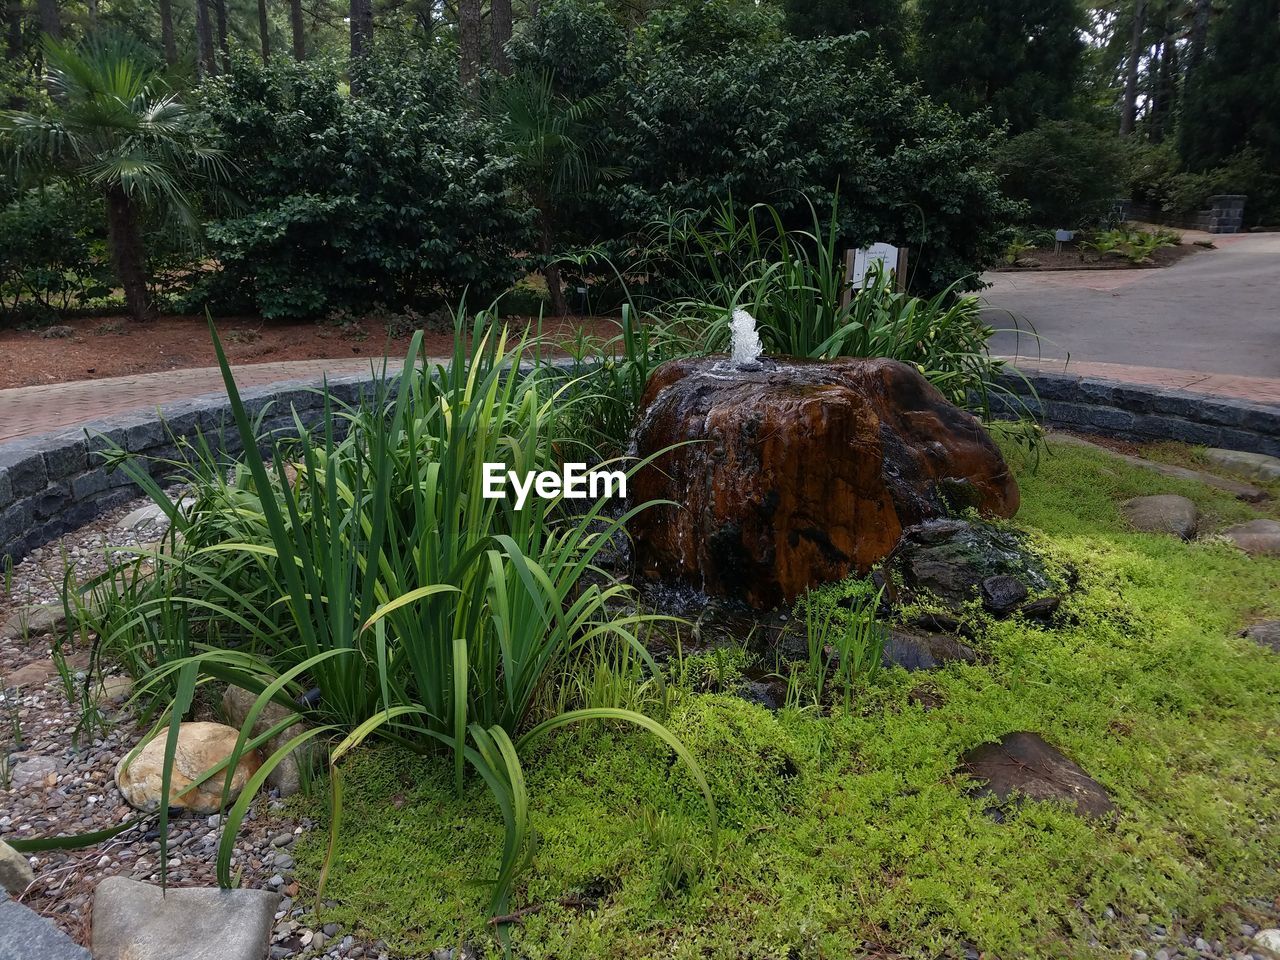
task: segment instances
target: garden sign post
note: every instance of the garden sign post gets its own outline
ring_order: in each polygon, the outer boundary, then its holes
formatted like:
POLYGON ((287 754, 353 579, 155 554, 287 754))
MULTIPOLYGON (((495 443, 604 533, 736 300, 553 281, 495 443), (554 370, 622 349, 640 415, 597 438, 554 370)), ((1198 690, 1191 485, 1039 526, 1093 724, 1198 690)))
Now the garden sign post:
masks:
POLYGON ((908 248, 895 246, 885 243, 874 243, 870 247, 846 251, 846 285, 841 304, 847 307, 853 291, 860 290, 865 286, 868 273, 877 268, 892 274, 895 279, 895 286, 898 291, 904 291, 906 286, 908 248))

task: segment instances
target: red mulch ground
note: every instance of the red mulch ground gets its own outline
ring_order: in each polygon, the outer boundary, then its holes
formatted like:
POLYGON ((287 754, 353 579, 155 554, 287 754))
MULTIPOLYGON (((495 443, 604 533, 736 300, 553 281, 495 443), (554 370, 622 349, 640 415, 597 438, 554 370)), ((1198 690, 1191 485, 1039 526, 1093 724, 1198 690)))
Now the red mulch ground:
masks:
MULTIPOLYGON (((0 389, 6 388, 212 366, 217 363, 203 316, 166 316, 142 324, 117 316, 76 318, 43 330, 0 329, 0 389)), ((269 322, 253 318, 223 318, 216 322, 226 350, 233 364, 381 356, 402 357, 408 346, 409 336, 389 339, 383 322, 368 319, 341 326, 314 322, 269 322)), ((612 337, 618 330, 611 320, 595 317, 569 317, 559 321, 543 320, 543 335, 557 341, 571 338, 578 327, 595 336, 612 337)), ((427 331, 424 344, 430 354, 447 355, 453 350, 452 331, 427 331)), ((531 321, 518 318, 508 318, 513 329, 531 321)))

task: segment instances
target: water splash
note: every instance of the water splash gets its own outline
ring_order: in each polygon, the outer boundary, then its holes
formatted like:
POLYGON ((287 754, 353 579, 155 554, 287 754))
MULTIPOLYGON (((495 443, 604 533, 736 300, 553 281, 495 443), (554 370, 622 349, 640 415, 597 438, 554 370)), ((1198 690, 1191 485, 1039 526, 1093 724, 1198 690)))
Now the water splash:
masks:
POLYGON ((754 317, 744 309, 738 308, 733 311, 731 323, 732 341, 732 352, 731 359, 734 366, 741 369, 760 369, 759 358, 762 352, 762 346, 754 317))

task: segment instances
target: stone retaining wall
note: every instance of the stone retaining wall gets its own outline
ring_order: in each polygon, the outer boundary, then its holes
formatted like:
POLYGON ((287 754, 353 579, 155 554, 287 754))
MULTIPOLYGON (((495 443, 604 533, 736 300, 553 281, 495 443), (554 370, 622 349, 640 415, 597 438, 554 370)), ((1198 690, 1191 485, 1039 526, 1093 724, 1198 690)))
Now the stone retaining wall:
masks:
POLYGON ((1138 441, 1171 440, 1199 445, 1280 456, 1280 406, 1172 389, 1132 384, 1081 376, 1039 372, 1028 374, 1027 382, 1012 374, 1004 374, 1000 383, 1016 396, 992 396, 997 416, 1019 415, 1023 404, 1050 426, 1138 441))
MULTIPOLYGON (((240 445, 225 395, 216 394, 119 416, 46 435, 0 444, 0 558, 21 559, 27 552, 143 494, 122 471, 104 467, 103 453, 116 446, 149 459, 153 475, 163 480, 172 467, 156 460, 178 455, 177 440, 201 434, 228 455, 239 453, 240 445)), ((1163 439, 1280 456, 1280 407, 1078 376, 1038 373, 1029 376, 1039 400, 1021 379, 1007 374, 1002 382, 1050 426, 1135 440, 1163 439)), ((263 414, 266 430, 294 431, 293 412, 309 427, 322 418, 324 399, 315 382, 293 382, 243 390, 242 395, 251 417, 263 414)), ((371 374, 329 379, 328 392, 335 402, 350 403, 372 392, 375 379, 371 374)), ((997 395, 994 400, 997 414, 1009 415, 1019 404, 997 395)))
POLYGON ((1243 195, 1216 195, 1209 198, 1209 207, 1198 211, 1182 215, 1167 213, 1156 205, 1142 202, 1122 201, 1122 214, 1125 218, 1176 227, 1181 229, 1198 230, 1218 234, 1228 234, 1242 232, 1244 223, 1244 208, 1247 197, 1243 195))
MULTIPOLYGON (((214 394, 121 415, 52 433, 0 444, 0 558, 21 559, 29 551, 143 494, 124 472, 104 465, 104 453, 117 447, 146 458, 151 474, 161 481, 175 468, 160 461, 178 458, 178 439, 203 435, 214 449, 231 456, 242 450, 225 394, 214 394)), ((309 427, 322 419, 325 399, 317 383, 299 381, 240 391, 250 418, 261 416, 264 430, 295 432, 294 413, 309 427)), ((350 403, 371 392, 375 381, 371 374, 328 379, 328 393, 334 402, 350 403)))

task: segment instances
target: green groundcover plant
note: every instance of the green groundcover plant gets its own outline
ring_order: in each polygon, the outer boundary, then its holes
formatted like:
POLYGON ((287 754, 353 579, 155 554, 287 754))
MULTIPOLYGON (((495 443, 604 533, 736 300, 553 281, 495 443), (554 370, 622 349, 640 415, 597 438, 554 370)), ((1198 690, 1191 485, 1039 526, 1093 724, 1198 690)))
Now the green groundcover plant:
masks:
MULTIPOLYGON (((1147 921, 1221 937, 1252 917, 1248 898, 1275 890, 1280 850, 1280 755, 1270 731, 1279 719, 1280 660, 1234 635, 1242 623, 1276 614, 1280 561, 1250 558, 1213 539, 1196 543, 1126 531, 1116 505, 1132 495, 1174 491, 1194 498, 1211 526, 1255 515, 1253 509, 1201 484, 1169 480, 1093 451, 1054 445, 1037 472, 1021 468, 1022 524, 1053 567, 1078 570, 1080 581, 1054 627, 970 614, 983 663, 952 665, 929 675, 882 669, 845 710, 839 696, 826 707, 767 709, 730 694, 673 685, 664 721, 697 758, 720 807, 722 838, 719 859, 706 858, 699 788, 687 774, 662 772, 660 744, 613 726, 541 745, 529 776, 540 843, 512 899, 528 909, 512 939, 517 955, 531 957, 934 957, 965 942, 992 956, 1040 958, 1123 956, 1149 946, 1147 921), (1053 804, 1025 803, 996 823, 956 769, 961 752, 1013 730, 1037 730, 1104 784, 1119 808, 1115 821, 1092 824, 1053 804)), ((389 944, 396 955, 423 956, 439 945, 484 944, 493 936, 476 879, 493 874, 500 857, 495 814, 477 815, 478 793, 453 795, 444 762, 383 746, 358 752, 348 769, 349 801, 326 894, 338 903, 319 917, 389 944)), ((295 849, 304 893, 312 891, 326 849, 319 834, 295 849)), ((854 583, 823 590, 813 601, 842 623, 847 595, 866 596, 866 585, 854 583)), ((324 807, 303 799, 293 811, 324 818, 324 807)))

